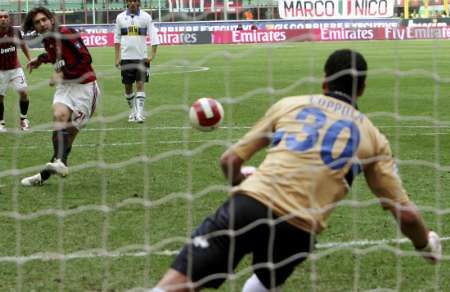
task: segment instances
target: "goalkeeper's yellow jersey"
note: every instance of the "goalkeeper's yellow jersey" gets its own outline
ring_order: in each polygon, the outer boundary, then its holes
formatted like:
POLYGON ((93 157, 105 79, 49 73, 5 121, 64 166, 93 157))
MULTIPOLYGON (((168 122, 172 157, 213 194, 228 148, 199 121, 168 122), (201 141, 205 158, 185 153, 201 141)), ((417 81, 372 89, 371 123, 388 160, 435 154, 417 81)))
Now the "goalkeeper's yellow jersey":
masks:
POLYGON ((254 174, 232 189, 232 194, 243 192, 272 208, 277 215, 287 217, 290 223, 305 231, 318 233, 326 227, 326 220, 338 201, 343 199, 348 191, 354 176, 362 170, 370 188, 379 197, 384 209, 395 204, 403 204, 409 201, 398 174, 388 141, 364 114, 360 112, 341 96, 310 95, 283 98, 271 107, 264 116, 242 139, 232 146, 232 150, 244 160, 248 160, 256 151, 254 139, 262 137, 270 137, 272 143, 264 160, 254 174))

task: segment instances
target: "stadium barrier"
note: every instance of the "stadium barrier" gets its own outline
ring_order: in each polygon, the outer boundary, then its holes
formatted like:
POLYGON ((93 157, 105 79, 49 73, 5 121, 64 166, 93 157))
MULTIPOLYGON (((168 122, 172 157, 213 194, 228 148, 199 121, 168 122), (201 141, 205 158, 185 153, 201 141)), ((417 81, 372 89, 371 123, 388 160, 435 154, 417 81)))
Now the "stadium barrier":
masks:
MULTIPOLYGON (((354 29, 336 28, 303 29, 287 30, 250 30, 228 31, 200 32, 161 32, 157 34, 162 45, 203 44, 235 44, 258 43, 273 43, 303 41, 318 41, 375 40, 408 40, 419 39, 423 40, 442 39, 450 39, 450 27, 388 27, 384 28, 358 28, 354 29)), ((110 32, 107 33, 82 33, 81 36, 86 45, 90 47, 114 46, 114 34, 110 32)))

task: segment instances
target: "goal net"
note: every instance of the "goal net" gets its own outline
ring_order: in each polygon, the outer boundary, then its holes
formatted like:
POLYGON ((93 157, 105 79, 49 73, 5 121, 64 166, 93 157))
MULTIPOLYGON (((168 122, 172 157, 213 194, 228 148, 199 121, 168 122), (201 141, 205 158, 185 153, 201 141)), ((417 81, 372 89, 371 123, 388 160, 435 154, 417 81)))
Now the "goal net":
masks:
MULTIPOLYGON (((28 113, 31 131, 19 131, 19 104, 17 95, 11 86, 4 97, 4 120, 8 132, 0 133, 0 291, 103 291, 144 290, 153 287, 167 270, 181 247, 189 241, 192 231, 227 199, 230 188, 224 180, 219 164, 220 155, 248 131, 273 103, 286 96, 320 93, 323 76, 323 65, 328 55, 337 48, 352 48, 364 54, 369 66, 366 91, 358 106, 390 141, 405 188, 422 213, 428 226, 442 236, 443 261, 435 266, 427 264, 400 231, 392 217, 380 208, 379 202, 371 193, 362 175, 355 180, 346 198, 340 202, 328 221, 329 227, 317 237, 316 248, 307 261, 297 267, 284 286, 282 291, 421 291, 425 290, 446 291, 450 285, 448 273, 450 221, 449 216, 450 186, 450 100, 448 92, 450 80, 450 44, 447 40, 387 40, 332 42, 292 42, 239 44, 221 44, 160 46, 150 69, 150 82, 146 84, 145 123, 128 123, 129 112, 119 71, 114 65, 114 47, 89 47, 102 95, 96 113, 75 139, 69 159, 70 174, 65 178, 51 177, 43 186, 27 188, 19 185, 22 178, 39 172, 52 155, 52 98, 56 88, 47 86, 53 68, 47 64, 26 75, 30 105, 28 113), (224 105, 225 115, 221 128, 211 132, 200 132, 190 127, 188 113, 190 105, 199 97, 214 97, 224 105)), ((240 291, 247 278, 253 273, 249 255, 229 274, 219 291, 240 291)), ((257 166, 264 157, 263 151, 247 163, 257 166)), ((31 53, 36 56, 44 51, 35 48, 31 53)), ((21 55, 22 66, 27 63, 21 55)))

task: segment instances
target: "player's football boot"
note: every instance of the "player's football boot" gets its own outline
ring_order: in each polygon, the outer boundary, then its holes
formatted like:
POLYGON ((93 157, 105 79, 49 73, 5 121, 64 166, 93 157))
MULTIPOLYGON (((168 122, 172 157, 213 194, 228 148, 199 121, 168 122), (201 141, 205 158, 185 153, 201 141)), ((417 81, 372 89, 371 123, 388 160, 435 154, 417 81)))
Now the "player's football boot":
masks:
POLYGON ((64 177, 68 175, 69 174, 69 170, 67 166, 59 159, 57 159, 53 162, 51 162, 47 163, 44 169, 45 170, 49 171, 50 173, 60 175, 58 176, 64 177))
POLYGON ((4 122, 0 122, 0 133, 3 132, 7 132, 7 130, 6 126, 4 122))
POLYGON ((133 123, 131 122, 136 122, 136 117, 134 112, 130 113, 130 114, 128 118, 128 122, 133 123))
POLYGON ((145 117, 144 116, 140 114, 136 114, 135 117, 135 122, 139 123, 143 123, 145 121, 145 117))
POLYGON ((38 174, 28 177, 22 179, 21 181, 21 185, 24 186, 28 187, 33 186, 39 186, 43 184, 43 179, 42 181, 41 175, 39 172, 38 174))
POLYGON ((30 123, 28 119, 26 118, 20 120, 20 129, 24 131, 29 131, 30 129, 30 123))

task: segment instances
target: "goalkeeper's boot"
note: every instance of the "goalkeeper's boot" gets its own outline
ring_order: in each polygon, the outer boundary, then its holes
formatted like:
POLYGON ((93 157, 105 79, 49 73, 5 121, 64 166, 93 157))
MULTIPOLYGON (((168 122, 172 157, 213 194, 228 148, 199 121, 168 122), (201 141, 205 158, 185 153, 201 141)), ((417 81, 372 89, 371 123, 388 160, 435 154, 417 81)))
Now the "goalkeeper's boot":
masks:
POLYGON ((7 129, 5 124, 4 121, 0 121, 0 133, 5 132, 7 132, 7 129))
POLYGON ((43 179, 42 181, 41 175, 39 172, 38 174, 28 177, 22 179, 21 181, 21 185, 24 186, 28 187, 35 186, 39 186, 43 184, 43 179))
POLYGON ((44 170, 48 171, 52 174, 56 174, 62 177, 64 177, 68 175, 69 174, 69 170, 67 166, 60 160, 62 159, 57 159, 53 162, 51 162, 47 163, 44 169, 44 170))
POLYGON ((20 120, 20 129, 23 131, 29 131, 30 129, 30 123, 28 119, 26 118, 24 118, 20 120))

